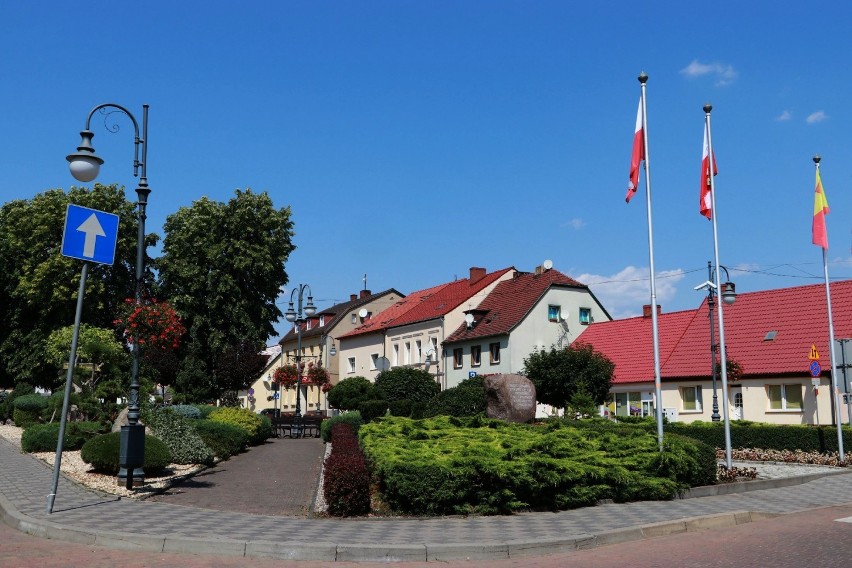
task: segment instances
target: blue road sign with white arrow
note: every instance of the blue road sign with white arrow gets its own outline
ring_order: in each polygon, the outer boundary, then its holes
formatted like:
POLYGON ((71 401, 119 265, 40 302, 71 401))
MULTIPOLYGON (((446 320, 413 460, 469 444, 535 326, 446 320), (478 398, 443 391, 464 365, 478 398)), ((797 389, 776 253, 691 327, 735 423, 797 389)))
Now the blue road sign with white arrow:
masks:
POLYGON ((118 215, 71 204, 68 204, 67 209, 61 251, 62 256, 103 264, 113 265, 116 247, 119 219, 118 215))

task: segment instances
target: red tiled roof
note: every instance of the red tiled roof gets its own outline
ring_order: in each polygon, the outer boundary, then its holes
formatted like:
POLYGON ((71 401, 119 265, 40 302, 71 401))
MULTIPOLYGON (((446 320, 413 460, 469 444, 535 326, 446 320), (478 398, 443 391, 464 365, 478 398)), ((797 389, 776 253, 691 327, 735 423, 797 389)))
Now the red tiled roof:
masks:
POLYGON ((445 339, 445 343, 506 334, 519 324, 550 287, 567 287, 588 290, 588 287, 554 269, 550 269, 539 274, 531 273, 520 273, 512 279, 500 282, 494 289, 479 305, 475 311, 485 312, 475 316, 476 325, 469 330, 464 323, 445 339))
MULTIPOLYGON (((575 343, 585 343, 593 346, 595 350, 605 354, 615 365, 613 383, 629 383, 655 380, 652 321, 651 317, 635 317, 626 319, 592 323, 580 334, 575 343)), ((677 344, 696 315, 696 311, 690 310, 658 315, 658 329, 660 362, 664 362, 677 344)), ((706 360, 709 361, 709 343, 705 343, 706 360)))
POLYGON ((514 268, 509 267, 485 275, 470 285, 470 279, 461 279, 412 293, 360 326, 341 337, 347 338, 437 318, 445 315, 514 268))
MULTIPOLYGON (((830 369, 829 332, 825 288, 824 283, 806 286, 738 294, 735 304, 723 308, 727 358, 739 361, 745 376, 793 374, 807 373, 811 346, 816 346, 825 373, 830 369), (769 331, 776 331, 775 340, 764 340, 769 331)), ((711 376, 710 333, 706 298, 696 310, 662 315, 658 320, 662 379, 703 378, 711 376)), ((591 345, 616 363, 616 382, 654 381, 651 318, 631 318, 623 320, 593 324, 577 339, 591 345)), ((852 280, 830 284, 835 339, 852 337, 852 280)), ((719 338, 718 314, 714 309, 714 325, 717 342, 719 338)))

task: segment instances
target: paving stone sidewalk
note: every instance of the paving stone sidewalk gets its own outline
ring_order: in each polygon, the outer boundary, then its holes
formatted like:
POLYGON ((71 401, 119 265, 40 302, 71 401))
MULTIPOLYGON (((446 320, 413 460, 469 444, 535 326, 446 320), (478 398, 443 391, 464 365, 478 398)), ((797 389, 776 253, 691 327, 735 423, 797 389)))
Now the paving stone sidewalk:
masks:
MULTIPOLYGON (((789 512, 852 502, 852 479, 845 470, 739 485, 750 491, 659 502, 612 504, 554 513, 527 513, 510 516, 429 518, 425 519, 381 518, 338 519, 271 516, 231 510, 215 510, 151 501, 139 501, 96 493, 61 478, 52 515, 45 512, 52 470, 6 441, 0 439, 0 506, 4 521, 19 530, 39 536, 99 545, 155 551, 333 561, 435 561, 465 558, 506 558, 549 554, 713 526, 729 526, 789 512)), ((273 444, 270 449, 285 451, 286 445, 273 444)), ((248 497, 251 491, 234 492, 248 497)))

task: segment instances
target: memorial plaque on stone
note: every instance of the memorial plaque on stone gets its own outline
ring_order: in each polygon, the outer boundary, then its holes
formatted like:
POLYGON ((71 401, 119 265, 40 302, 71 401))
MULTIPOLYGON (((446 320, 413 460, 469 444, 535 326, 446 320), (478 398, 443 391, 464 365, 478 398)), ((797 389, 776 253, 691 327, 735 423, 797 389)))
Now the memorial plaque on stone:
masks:
POLYGON ((521 423, 532 421, 535 417, 536 403, 536 392, 533 383, 524 376, 511 374, 501 374, 484 377, 484 383, 486 398, 486 417, 521 423))

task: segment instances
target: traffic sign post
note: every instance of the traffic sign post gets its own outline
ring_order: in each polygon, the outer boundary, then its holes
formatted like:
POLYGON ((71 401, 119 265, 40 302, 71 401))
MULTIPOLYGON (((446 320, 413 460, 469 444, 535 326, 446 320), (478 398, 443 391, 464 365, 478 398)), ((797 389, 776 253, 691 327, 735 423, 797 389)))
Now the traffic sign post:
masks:
MULTIPOLYGON (((117 215, 70 204, 67 208, 61 251, 61 255, 84 261, 81 272, 69 360, 57 444, 51 490, 48 496, 47 513, 52 513, 57 490, 68 410, 81 318, 89 262, 112 265, 114 261, 119 220, 117 215)), ((132 488, 128 480, 128 489, 132 488)))

